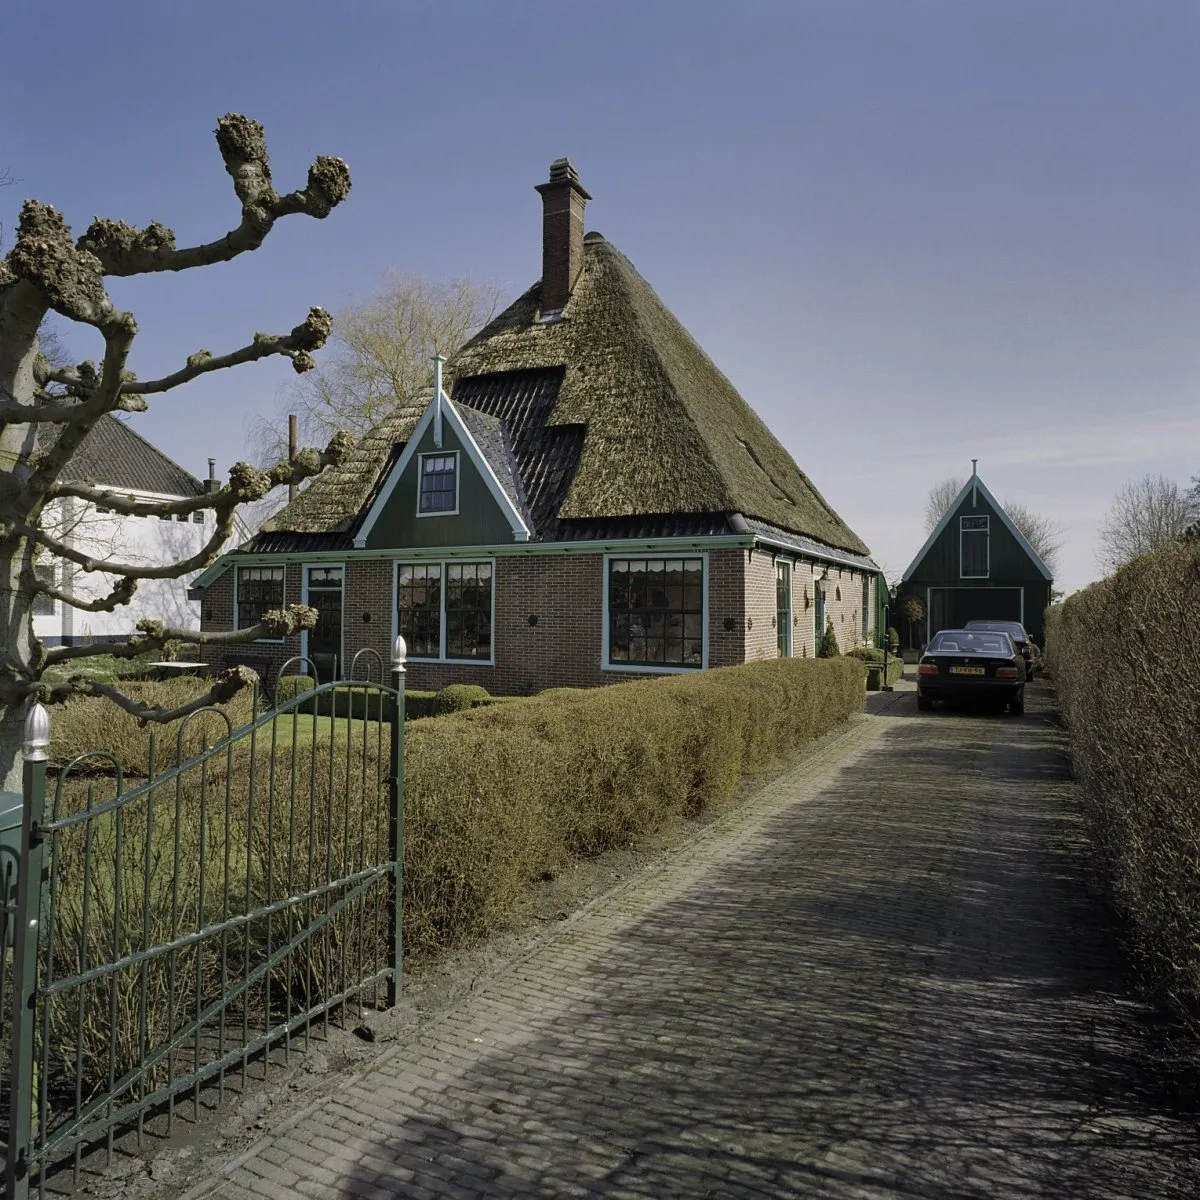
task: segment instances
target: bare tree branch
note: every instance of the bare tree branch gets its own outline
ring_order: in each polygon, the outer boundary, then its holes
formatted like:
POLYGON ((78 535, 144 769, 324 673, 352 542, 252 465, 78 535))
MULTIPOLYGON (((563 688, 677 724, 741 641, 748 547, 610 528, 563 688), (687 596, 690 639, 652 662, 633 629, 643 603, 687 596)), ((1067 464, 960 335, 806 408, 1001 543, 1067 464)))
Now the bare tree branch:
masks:
POLYGON ((82 676, 76 676, 66 683, 41 690, 43 700, 52 703, 59 703, 78 695, 106 697, 137 718, 142 726, 151 723, 165 724, 180 719, 212 704, 226 703, 246 686, 253 684, 256 677, 253 671, 245 667, 234 667, 223 672, 204 694, 173 708, 141 704, 120 692, 116 687, 82 676))
POLYGON ((230 260, 247 251, 258 249, 278 218, 301 213, 321 220, 346 198, 351 186, 349 170, 341 159, 320 155, 309 169, 306 189, 280 197, 273 188, 264 130, 260 123, 231 112, 220 119, 216 132, 218 147, 243 209, 241 224, 217 241, 181 250, 176 248, 173 231, 155 222, 142 231, 121 221, 96 220, 79 241, 79 249, 95 256, 106 275, 123 276, 162 271, 176 271, 230 260))
POLYGON ((138 580, 130 576, 122 576, 109 594, 86 601, 35 578, 26 584, 30 589, 60 601, 75 609, 82 611, 95 612, 115 611, 117 607, 130 603, 136 590, 138 580))
POLYGON ((290 459, 264 471, 243 462, 236 463, 230 473, 230 483, 217 491, 174 501, 155 501, 135 500, 110 490, 76 482, 59 483, 50 490, 50 497, 76 497, 129 516, 152 517, 178 516, 208 509, 224 510, 257 500, 275 487, 303 481, 330 466, 341 464, 354 445, 348 434, 340 433, 334 435, 324 450, 306 448, 290 459))
POLYGON ((332 318, 323 308, 315 307, 310 310, 306 320, 286 335, 256 334, 251 344, 222 356, 214 356, 204 349, 190 356, 185 367, 169 376, 154 381, 125 383, 121 389, 122 394, 148 394, 165 392, 211 372, 255 361, 277 354, 291 358, 295 369, 299 374, 312 369, 316 365, 310 354, 323 346, 332 328, 332 318))
POLYGON ((1148 474, 1118 490, 1099 530, 1098 562, 1102 569, 1112 571, 1139 556, 1162 548, 1184 535, 1192 524, 1200 519, 1200 498, 1195 489, 1186 490, 1174 481, 1162 475, 1148 474))
POLYGON ((218 512, 216 527, 204 546, 189 558, 162 567, 152 567, 141 564, 116 563, 102 559, 95 559, 72 546, 48 535, 42 530, 21 522, 14 522, 11 527, 12 531, 34 542, 58 557, 74 562, 88 572, 103 572, 107 574, 133 576, 140 579, 177 579, 193 571, 202 570, 217 559, 223 546, 233 532, 233 514, 231 509, 218 512))
POLYGON ((247 643, 261 639, 286 637, 315 626, 318 615, 315 609, 303 605, 293 604, 284 609, 268 611, 257 625, 235 631, 213 632, 168 628, 160 622, 145 620, 136 625, 142 636, 135 635, 125 642, 57 647, 46 651, 44 665, 48 667, 64 662, 102 655, 133 659, 149 651, 161 649, 169 641, 182 641, 203 645, 223 645, 247 643))

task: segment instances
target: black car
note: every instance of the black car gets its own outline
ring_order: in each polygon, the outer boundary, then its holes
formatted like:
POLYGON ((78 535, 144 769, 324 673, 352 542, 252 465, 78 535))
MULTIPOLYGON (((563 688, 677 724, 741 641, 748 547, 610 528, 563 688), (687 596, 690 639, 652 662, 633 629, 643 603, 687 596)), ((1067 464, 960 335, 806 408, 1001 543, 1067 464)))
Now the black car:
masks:
POLYGON ((1010 713, 1020 715, 1024 710, 1025 662, 1007 632, 966 629, 939 631, 924 649, 917 668, 918 709, 929 711, 936 699, 991 698, 1006 704, 1010 713))
POLYGON ((1010 637, 1025 661, 1026 681, 1032 680, 1034 675, 1034 661, 1031 641, 1027 632, 1019 622, 1011 621, 968 621, 963 628, 973 631, 978 630, 1007 633, 1010 637))

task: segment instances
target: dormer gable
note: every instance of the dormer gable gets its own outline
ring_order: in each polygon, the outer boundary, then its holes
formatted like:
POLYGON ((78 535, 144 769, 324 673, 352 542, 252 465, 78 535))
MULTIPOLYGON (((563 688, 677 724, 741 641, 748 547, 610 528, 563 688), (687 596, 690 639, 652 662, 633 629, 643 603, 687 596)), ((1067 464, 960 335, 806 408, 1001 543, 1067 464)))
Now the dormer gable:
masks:
POLYGON ((502 424, 496 419, 455 405, 441 385, 441 359, 436 359, 434 393, 353 537, 356 549, 376 549, 498 544, 529 541, 530 529, 522 510, 519 481, 513 469, 502 424))

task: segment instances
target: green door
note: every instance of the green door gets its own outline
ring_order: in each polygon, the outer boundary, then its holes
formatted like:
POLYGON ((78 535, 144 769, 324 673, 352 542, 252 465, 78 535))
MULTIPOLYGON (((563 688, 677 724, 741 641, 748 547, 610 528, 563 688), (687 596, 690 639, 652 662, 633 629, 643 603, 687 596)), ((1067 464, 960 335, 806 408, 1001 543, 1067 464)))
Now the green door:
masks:
POLYGON ((792 655, 792 611, 791 588, 791 565, 784 561, 777 561, 776 566, 777 620, 777 652, 779 657, 787 657, 792 655))
POLYGON ((814 656, 819 656, 825 631, 825 597, 823 587, 814 582, 814 656))
POLYGON ((343 587, 343 567, 306 567, 306 603, 318 612, 317 625, 307 633, 307 655, 312 661, 319 683, 333 682, 342 658, 343 587))

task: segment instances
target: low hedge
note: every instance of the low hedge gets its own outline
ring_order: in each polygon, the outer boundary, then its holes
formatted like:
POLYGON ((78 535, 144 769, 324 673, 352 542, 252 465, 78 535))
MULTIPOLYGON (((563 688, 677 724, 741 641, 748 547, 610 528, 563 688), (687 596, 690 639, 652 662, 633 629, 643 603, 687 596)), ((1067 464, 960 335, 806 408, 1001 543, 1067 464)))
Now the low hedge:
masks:
POLYGON ((1046 663, 1057 685, 1061 712, 1069 729, 1072 759, 1081 787, 1091 836, 1103 864, 1111 898, 1127 919, 1131 951, 1152 994, 1200 1033, 1200 858, 1197 836, 1200 825, 1200 586, 1200 545, 1186 542, 1138 559, 1046 612, 1046 663))
POLYGON ((406 932, 412 946, 426 949, 478 936, 496 927, 522 900, 528 881, 559 870, 570 858, 594 855, 729 797, 743 775, 766 767, 861 711, 864 701, 864 664, 856 658, 784 659, 596 689, 555 689, 513 704, 491 705, 412 724, 406 736, 406 932))
POLYGON ((882 680, 885 662, 885 655, 882 649, 868 646, 856 648, 847 652, 847 657, 854 657, 863 662, 868 667, 867 686, 868 690, 878 690, 882 681, 891 686, 903 677, 904 662, 901 658, 889 650, 886 660, 887 680, 882 680))

